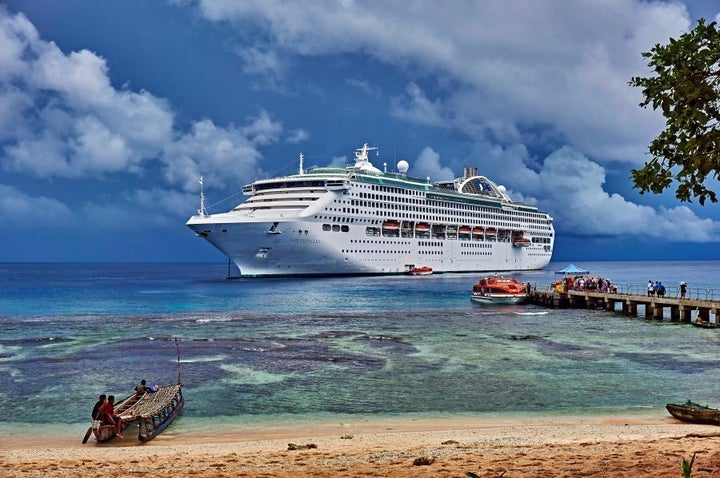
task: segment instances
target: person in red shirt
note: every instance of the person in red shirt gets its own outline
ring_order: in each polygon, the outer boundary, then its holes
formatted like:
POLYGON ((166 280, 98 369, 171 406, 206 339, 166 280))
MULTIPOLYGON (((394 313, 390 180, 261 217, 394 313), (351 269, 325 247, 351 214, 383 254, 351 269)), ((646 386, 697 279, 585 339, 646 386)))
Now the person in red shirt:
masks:
POLYGON ((103 421, 107 425, 116 425, 116 437, 123 438, 122 433, 122 419, 118 416, 114 414, 114 405, 115 397, 111 395, 107 397, 107 401, 101 406, 99 411, 103 421))

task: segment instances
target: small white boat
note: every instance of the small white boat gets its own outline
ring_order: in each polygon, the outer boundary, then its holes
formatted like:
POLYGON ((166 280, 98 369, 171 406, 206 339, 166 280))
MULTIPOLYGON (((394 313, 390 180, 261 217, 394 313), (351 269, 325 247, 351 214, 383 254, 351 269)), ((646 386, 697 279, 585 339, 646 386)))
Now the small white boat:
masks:
POLYGON ((473 302, 489 304, 520 304, 526 302, 529 296, 527 286, 513 277, 492 276, 483 278, 473 285, 473 289, 470 298, 473 302))

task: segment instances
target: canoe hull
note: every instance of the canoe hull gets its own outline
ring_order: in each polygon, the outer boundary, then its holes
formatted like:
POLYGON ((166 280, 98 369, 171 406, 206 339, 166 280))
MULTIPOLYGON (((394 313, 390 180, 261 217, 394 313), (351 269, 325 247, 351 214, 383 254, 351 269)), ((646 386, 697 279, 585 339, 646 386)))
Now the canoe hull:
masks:
POLYGON ((720 425, 720 410, 703 406, 693 402, 688 401, 686 404, 667 404, 666 408, 672 416, 680 420, 691 423, 705 424, 720 425))
POLYGON ((184 399, 179 389, 174 401, 173 401, 164 412, 148 418, 139 420, 139 428, 138 439, 141 441, 150 441, 167 428, 181 412, 184 406, 184 399))

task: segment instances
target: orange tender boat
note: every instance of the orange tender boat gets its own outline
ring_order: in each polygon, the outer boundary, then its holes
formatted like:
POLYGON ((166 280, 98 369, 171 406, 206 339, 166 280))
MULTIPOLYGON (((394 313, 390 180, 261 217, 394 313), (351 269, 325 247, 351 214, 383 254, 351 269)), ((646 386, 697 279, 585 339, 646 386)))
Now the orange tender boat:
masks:
POLYGON ((513 277, 494 276, 480 279, 474 286, 470 297, 473 302, 492 304, 519 304, 525 302, 528 298, 528 293, 527 286, 513 277))

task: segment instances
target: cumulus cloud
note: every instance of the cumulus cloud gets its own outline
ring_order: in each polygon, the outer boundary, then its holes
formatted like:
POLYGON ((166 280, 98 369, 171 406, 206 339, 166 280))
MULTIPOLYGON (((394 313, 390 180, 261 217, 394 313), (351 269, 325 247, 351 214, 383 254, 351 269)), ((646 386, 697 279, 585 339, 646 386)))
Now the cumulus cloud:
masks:
POLYGON ((406 89, 407 97, 394 97, 391 107, 391 113, 396 117, 414 123, 438 127, 448 127, 452 124, 449 118, 443 117, 448 114, 444 111, 444 105, 438 100, 430 101, 423 90, 415 83, 410 83, 406 89))
POLYGON ((160 152, 163 144, 172 138, 173 115, 165 102, 147 93, 115 90, 110 83, 106 61, 95 53, 85 50, 65 54, 54 43, 42 40, 33 26, 22 14, 12 15, 1 9, 0 14, 0 88, 0 125, 6 126, 0 136, 4 144, 4 168, 10 171, 30 173, 40 177, 64 177, 73 178, 124 170, 137 171, 142 163, 160 152))
MULTIPOLYGON (((283 126, 265 111, 261 111, 241 125, 220 126, 211 120, 190 121, 184 130, 176 124, 175 113, 167 101, 148 92, 114 88, 110 79, 108 62, 89 49, 64 53, 55 43, 42 39, 33 25, 23 14, 11 14, 0 6, 0 168, 19 178, 27 176, 51 180, 57 178, 98 181, 111 180, 113 173, 136 175, 139 182, 149 170, 154 174, 158 169, 169 188, 179 187, 187 192, 157 189, 123 193, 115 190, 113 198, 101 197, 74 198, 73 210, 59 200, 25 193, 17 186, 0 186, 0 215, 15 228, 33 224, 53 227, 72 224, 76 219, 72 210, 81 211, 84 221, 101 230, 127 229, 129 225, 166 226, 173 224, 197 208, 198 178, 204 174, 207 188, 231 187, 234 191, 243 183, 256 177, 262 168, 262 147, 279 141, 283 135, 283 126)), ((256 67, 272 70, 272 54, 263 56, 258 53, 254 58, 256 67)), ((298 128, 287 135, 288 142, 305 141, 310 133, 298 128)))
MULTIPOLYGON (((146 91, 136 92, 113 88, 108 73, 108 66, 105 59, 88 50, 64 53, 53 43, 41 39, 33 25, 21 14, 12 15, 0 8, 0 145, 4 170, 48 178, 95 178, 117 172, 141 173, 150 163, 159 160, 165 165, 164 178, 172 185, 178 184, 185 189, 197 188, 197 178, 204 173, 212 177, 216 186, 224 186, 224 178, 246 180, 255 176, 254 171, 261 156, 258 148, 278 141, 283 127, 264 110, 242 127, 222 127, 209 120, 192 122, 188 131, 180 131, 175 124, 174 112, 166 101, 146 91)), ((298 141, 308 137, 304 130, 297 130, 288 139, 298 141)))
POLYGON ((252 177, 259 166, 258 162, 262 157, 257 146, 277 142, 283 126, 271 119, 267 113, 263 111, 256 118, 251 118, 247 125, 238 128, 233 126, 223 128, 217 127, 210 119, 193 123, 191 131, 166 146, 161 159, 165 164, 165 177, 171 184, 180 184, 186 192, 198 190, 198 181, 201 176, 207 178, 207 184, 217 188, 224 188, 228 181, 245 181, 252 177))
POLYGON ((0 215, 6 224, 11 224, 15 227, 25 227, 36 224, 40 224, 49 227, 68 223, 74 219, 74 215, 68 206, 57 200, 43 196, 33 196, 23 193, 11 185, 0 184, 0 215))
POLYGON ((416 160, 415 164, 411 164, 412 171, 413 175, 417 175, 419 177, 429 177, 432 182, 447 180, 451 180, 456 177, 453 173, 451 169, 442 166, 440 160, 440 155, 430 147, 425 147, 416 160))
POLYGON ((308 131, 304 129, 296 129, 289 132, 285 142, 292 143, 298 143, 306 141, 311 137, 308 131))
POLYGON ((539 171, 533 171, 525 166, 526 150, 522 147, 500 148, 496 146, 485 148, 486 167, 480 173, 487 169, 494 171, 494 175, 486 174, 500 181, 507 181, 523 192, 508 191, 513 199, 536 205, 554 216, 556 229, 572 234, 598 236, 639 236, 667 241, 707 242, 720 240, 720 222, 699 217, 687 206, 653 208, 632 203, 619 194, 611 194, 605 191, 606 172, 603 166, 570 147, 562 147, 545 158, 539 171))
MULTIPOLYGON (((593 0, 579 3, 555 1, 510 3, 499 0, 463 4, 461 8, 438 8, 433 2, 399 2, 371 1, 361 2, 329 0, 298 4, 274 0, 236 2, 229 0, 199 0, 200 11, 209 19, 264 26, 278 49, 311 56, 362 52, 390 65, 406 65, 427 79, 438 78, 434 94, 429 96, 415 83, 409 84, 405 96, 396 97, 392 105, 393 114, 407 121, 436 126, 451 125, 469 134, 489 134, 512 143, 528 124, 555 129, 567 143, 602 161, 641 162, 648 142, 662 127, 662 118, 656 113, 639 108, 640 92, 626 85, 631 76, 647 72, 640 53, 690 28, 689 12, 680 2, 645 2, 634 0, 593 0)), ((268 48, 267 37, 263 36, 264 48, 268 48)))
POLYGON ((157 188, 135 190, 114 198, 112 202, 88 201, 81 206, 83 220, 99 229, 115 231, 139 228, 159 228, 177 225, 179 218, 187 218, 193 211, 199 207, 199 200, 197 195, 176 191, 170 191, 157 188))

